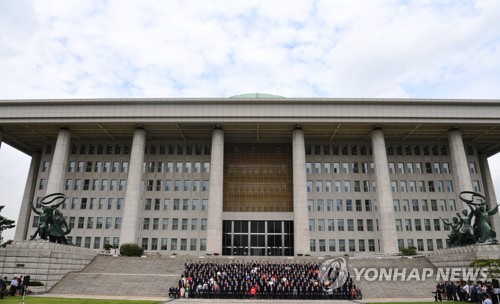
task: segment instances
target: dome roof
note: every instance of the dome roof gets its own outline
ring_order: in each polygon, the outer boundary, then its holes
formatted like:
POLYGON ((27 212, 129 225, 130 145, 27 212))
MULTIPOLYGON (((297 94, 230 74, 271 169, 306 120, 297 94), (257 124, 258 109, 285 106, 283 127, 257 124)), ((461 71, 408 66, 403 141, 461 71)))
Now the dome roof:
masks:
POLYGON ((278 99, 285 98, 282 96, 269 94, 263 93, 246 93, 248 94, 235 95, 228 98, 241 99, 278 99))

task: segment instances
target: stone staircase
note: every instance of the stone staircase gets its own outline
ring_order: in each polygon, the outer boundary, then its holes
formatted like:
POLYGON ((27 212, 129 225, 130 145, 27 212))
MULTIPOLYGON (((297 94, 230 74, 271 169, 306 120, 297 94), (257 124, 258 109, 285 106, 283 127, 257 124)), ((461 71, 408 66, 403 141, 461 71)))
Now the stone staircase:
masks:
POLYGON ((347 262, 349 272, 355 284, 361 288, 364 298, 432 298, 434 294, 430 293, 435 290, 436 283, 436 268, 429 261, 426 257, 422 256, 412 258, 392 256, 384 257, 358 258, 350 258, 347 262), (382 270, 388 271, 392 275, 385 275, 382 270), (418 278, 411 276, 413 270, 414 275, 418 274, 418 278), (421 280, 424 273, 428 276, 421 280), (355 278, 357 273, 360 274, 359 278, 355 278), (405 278, 404 282, 401 277, 405 278), (397 276, 395 270, 395 269, 397 269, 397 276), (389 277, 392 279, 385 279, 389 277))
MULTIPOLYGON (((176 286, 182 272, 186 261, 198 261, 228 263, 246 261, 267 261, 278 263, 292 261, 288 258, 278 257, 255 257, 237 258, 219 257, 165 256, 129 257, 97 256, 89 265, 79 272, 72 272, 67 275, 48 292, 52 294, 116 295, 123 296, 167 296, 169 287, 176 286)), ((367 257, 346 257, 347 265, 355 284, 361 288, 365 298, 420 298, 431 297, 436 284, 435 277, 435 267, 424 257, 406 258, 391 256, 379 257, 375 256, 367 257), (418 280, 414 278, 408 281, 402 281, 399 275, 396 280, 379 280, 378 275, 381 269, 398 269, 399 273, 406 268, 405 279, 409 276, 414 268, 420 276, 418 280), (420 280, 424 269, 433 270, 433 276, 425 279, 424 281, 420 280), (356 279, 356 274, 361 272, 365 268, 360 277, 356 279)), ((315 257, 296 257, 292 260, 297 263, 308 261, 319 263, 334 257, 326 257, 319 259, 315 257)))
POLYGON ((127 257, 97 256, 89 265, 80 272, 72 272, 67 275, 48 292, 52 294, 72 294, 95 295, 143 296, 167 296, 169 287, 176 286, 181 273, 184 269, 184 264, 187 259, 182 257, 168 258, 170 257, 127 257))

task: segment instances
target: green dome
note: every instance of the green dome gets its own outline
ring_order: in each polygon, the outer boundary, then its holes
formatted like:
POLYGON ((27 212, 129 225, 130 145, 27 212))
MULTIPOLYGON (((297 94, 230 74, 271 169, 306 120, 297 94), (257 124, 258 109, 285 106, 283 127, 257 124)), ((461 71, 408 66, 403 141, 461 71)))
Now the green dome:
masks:
POLYGON ((269 94, 261 93, 249 93, 247 94, 235 95, 228 98, 243 99, 276 99, 285 98, 282 96, 269 94))

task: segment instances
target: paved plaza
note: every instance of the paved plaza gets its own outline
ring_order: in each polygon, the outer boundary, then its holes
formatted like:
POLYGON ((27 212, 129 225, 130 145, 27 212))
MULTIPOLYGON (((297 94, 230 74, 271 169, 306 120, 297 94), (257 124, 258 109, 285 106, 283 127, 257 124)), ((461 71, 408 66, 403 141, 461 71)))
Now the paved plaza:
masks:
POLYGON ((332 303, 340 304, 355 303, 362 304, 360 303, 375 302, 432 302, 434 301, 432 297, 426 298, 388 298, 368 299, 360 301, 356 300, 352 301, 348 300, 298 300, 294 301, 286 300, 245 300, 229 299, 225 300, 217 299, 176 299, 165 297, 149 297, 127 296, 99 296, 79 295, 47 294, 42 295, 35 295, 31 297, 49 297, 72 298, 106 299, 129 300, 140 300, 163 301, 162 303, 226 303, 231 304, 242 303, 246 304, 255 303, 287 303, 294 302, 302 304, 332 303))

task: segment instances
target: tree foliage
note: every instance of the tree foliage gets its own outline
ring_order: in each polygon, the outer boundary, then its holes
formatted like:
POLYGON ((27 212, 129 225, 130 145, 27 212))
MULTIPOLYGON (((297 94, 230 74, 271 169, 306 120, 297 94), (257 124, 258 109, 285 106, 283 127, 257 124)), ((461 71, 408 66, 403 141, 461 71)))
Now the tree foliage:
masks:
POLYGON ((405 256, 409 256, 416 255, 417 253, 417 248, 413 246, 409 246, 411 247, 405 247, 401 249, 401 254, 405 256))
POLYGON ((134 243, 125 243, 120 246, 120 254, 123 256, 141 256, 143 252, 141 247, 138 244, 134 243))
MULTIPOLYGON (((1 245, 3 241, 2 232, 5 230, 16 227, 15 226, 14 223, 16 222, 14 221, 6 218, 0 214, 0 245, 1 245)), ((5 206, 1 205, 0 206, 0 213, 5 206)))
POLYGON ((471 267, 483 268, 487 268, 487 273, 488 279, 500 278, 500 259, 478 259, 471 263, 471 267))

